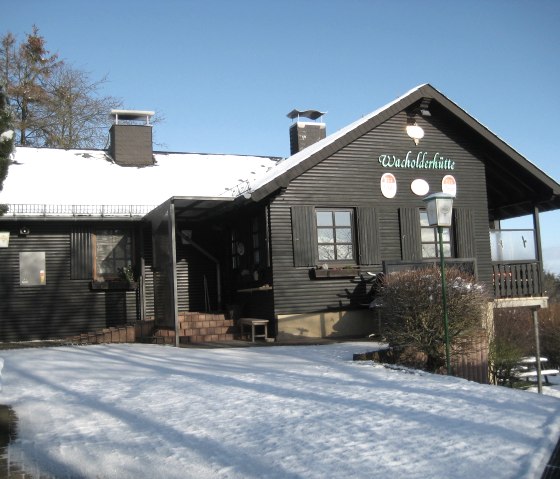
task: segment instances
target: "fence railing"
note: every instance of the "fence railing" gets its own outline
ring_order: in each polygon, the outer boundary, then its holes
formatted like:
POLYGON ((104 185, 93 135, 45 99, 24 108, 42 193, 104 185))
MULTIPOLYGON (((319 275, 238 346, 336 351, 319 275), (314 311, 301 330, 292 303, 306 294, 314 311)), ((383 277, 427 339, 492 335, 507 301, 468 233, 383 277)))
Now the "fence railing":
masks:
POLYGON ((506 262, 492 262, 494 294, 495 298, 507 298, 532 297, 542 296, 542 285, 540 279, 540 263, 536 261, 522 262, 517 262, 510 261, 506 262))
POLYGON ((7 204, 8 209, 4 216, 31 217, 36 217, 40 216, 45 217, 49 216, 64 217, 76 217, 81 216, 88 217, 142 217, 156 207, 155 205, 67 205, 45 204, 7 204))

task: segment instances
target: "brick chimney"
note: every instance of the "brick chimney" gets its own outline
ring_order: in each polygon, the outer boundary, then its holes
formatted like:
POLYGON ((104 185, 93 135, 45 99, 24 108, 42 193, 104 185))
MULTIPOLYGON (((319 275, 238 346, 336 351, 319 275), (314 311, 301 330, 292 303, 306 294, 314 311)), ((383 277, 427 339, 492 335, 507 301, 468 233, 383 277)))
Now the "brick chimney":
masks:
POLYGON ((110 130, 110 147, 109 152, 115 163, 121 166, 138 167, 149 166, 153 165, 152 128, 150 124, 150 118, 154 115, 154 111, 118 110, 112 110, 110 116, 114 120, 110 130))
POLYGON ((325 123, 318 122, 314 121, 310 122, 306 121, 298 121, 301 116, 315 121, 326 113, 315 110, 309 110, 301 111, 294 109, 287 116, 293 120, 297 120, 290 126, 290 153, 292 155, 317 142, 326 137, 326 127, 325 123))

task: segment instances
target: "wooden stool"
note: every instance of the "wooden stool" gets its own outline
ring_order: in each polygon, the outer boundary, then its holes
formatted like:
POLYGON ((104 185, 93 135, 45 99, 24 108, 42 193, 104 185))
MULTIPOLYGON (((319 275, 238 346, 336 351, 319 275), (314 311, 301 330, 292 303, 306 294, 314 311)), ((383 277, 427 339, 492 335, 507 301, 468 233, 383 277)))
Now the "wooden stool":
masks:
POLYGON ((238 320, 238 324, 240 332, 240 336, 243 337, 245 333, 244 330, 244 325, 251 326, 251 338, 252 342, 255 342, 255 338, 259 337, 260 338, 266 338, 268 337, 267 333, 267 329, 269 321, 270 320, 251 318, 241 318, 238 320), (264 326, 264 334, 255 334, 255 330, 256 326, 264 326))

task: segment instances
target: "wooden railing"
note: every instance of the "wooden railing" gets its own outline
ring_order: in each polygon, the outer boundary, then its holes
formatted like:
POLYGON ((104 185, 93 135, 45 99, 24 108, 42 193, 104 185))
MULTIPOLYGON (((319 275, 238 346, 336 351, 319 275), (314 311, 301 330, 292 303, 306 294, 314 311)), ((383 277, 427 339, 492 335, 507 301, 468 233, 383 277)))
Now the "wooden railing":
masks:
POLYGON ((509 298, 532 297, 542 296, 542 286, 540 280, 540 263, 536 261, 515 262, 510 261, 506 262, 492 262, 494 294, 495 298, 509 298))

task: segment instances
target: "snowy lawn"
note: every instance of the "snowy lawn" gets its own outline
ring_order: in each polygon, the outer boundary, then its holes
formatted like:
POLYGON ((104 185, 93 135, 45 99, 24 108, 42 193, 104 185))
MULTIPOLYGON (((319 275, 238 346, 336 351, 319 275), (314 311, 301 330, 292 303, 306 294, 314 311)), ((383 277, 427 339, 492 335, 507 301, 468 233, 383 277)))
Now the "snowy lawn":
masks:
POLYGON ((309 346, 285 346, 215 349, 182 349, 151 345, 106 345, 0 351, 4 363, 0 403, 13 406, 19 419, 19 436, 9 450, 10 456, 24 462, 26 469, 60 478, 360 478, 383 477, 430 478, 506 478, 539 477, 560 435, 560 399, 554 397, 473 383, 457 378, 395 370, 367 362, 352 362, 352 353, 375 349, 370 342, 309 346))

